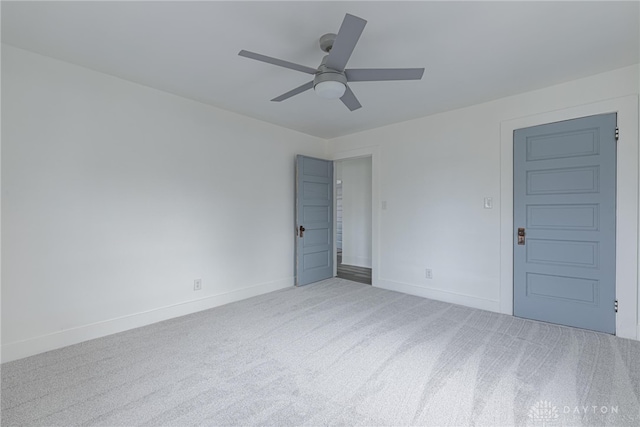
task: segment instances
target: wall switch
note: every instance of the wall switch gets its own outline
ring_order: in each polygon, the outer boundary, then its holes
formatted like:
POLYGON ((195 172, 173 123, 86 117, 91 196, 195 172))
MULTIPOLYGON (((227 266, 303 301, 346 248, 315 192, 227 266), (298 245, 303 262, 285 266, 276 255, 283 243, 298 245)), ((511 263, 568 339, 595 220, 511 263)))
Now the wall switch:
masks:
POLYGON ((492 209, 493 207, 493 202, 491 197, 485 197, 484 200, 484 208, 487 209, 492 209))
POLYGON ((202 289, 202 283, 201 279, 195 279, 194 282, 194 291, 197 291, 202 289))
POLYGON ((433 278, 432 269, 426 269, 425 271, 425 275, 426 279, 431 279, 433 278))
POLYGON ((383 201, 382 200, 381 205, 382 210, 386 210, 387 208, 387 201, 383 201))

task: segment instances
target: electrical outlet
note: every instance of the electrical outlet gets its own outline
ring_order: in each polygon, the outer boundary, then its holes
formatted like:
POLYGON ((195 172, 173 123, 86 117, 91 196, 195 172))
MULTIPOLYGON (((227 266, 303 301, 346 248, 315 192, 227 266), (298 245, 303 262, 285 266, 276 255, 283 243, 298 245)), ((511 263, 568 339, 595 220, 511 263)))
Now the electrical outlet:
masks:
POLYGON ((201 279, 195 279, 194 282, 194 291, 197 291, 202 289, 202 283, 201 279))
POLYGON ((432 279, 433 277, 432 269, 426 269, 425 271, 425 275, 426 279, 432 279))

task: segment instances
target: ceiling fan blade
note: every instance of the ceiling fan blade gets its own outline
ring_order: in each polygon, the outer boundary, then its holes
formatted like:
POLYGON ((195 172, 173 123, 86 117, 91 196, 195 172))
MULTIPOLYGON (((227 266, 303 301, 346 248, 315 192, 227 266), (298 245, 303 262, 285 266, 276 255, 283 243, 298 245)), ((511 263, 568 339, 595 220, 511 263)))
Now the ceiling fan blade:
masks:
POLYGON ((270 101, 279 102, 285 100, 296 95, 312 88, 313 88, 313 81, 304 84, 275 98, 270 101))
POLYGON ((343 71, 352 53, 355 46, 358 41, 367 22, 366 20, 349 14, 346 14, 332 47, 325 64, 328 68, 339 71, 343 71))
POLYGON ((341 100, 350 111, 353 111, 362 107, 355 95, 347 85, 344 95, 340 98, 341 100))
POLYGON ((287 68, 313 75, 316 74, 317 70, 313 68, 274 58, 245 50, 241 50, 238 55, 252 59, 287 68))
POLYGON ((379 81, 402 80, 420 80, 422 77, 424 72, 424 68, 409 68, 405 69, 348 69, 344 71, 348 82, 359 81, 379 81))

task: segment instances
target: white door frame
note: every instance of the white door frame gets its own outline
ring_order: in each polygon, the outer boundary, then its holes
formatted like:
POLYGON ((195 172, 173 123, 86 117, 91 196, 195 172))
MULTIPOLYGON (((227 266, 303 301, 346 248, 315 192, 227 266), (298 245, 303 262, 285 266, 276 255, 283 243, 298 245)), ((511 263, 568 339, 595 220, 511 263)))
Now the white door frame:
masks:
MULTIPOLYGON (((378 178, 379 150, 379 146, 372 146, 361 148, 334 152, 330 159, 334 161, 370 157, 372 164, 372 228, 371 232, 372 244, 372 286, 378 286, 379 275, 378 271, 380 255, 379 248, 379 187, 378 178)), ((334 227, 334 276, 337 275, 337 261, 336 227, 334 227)), ((334 202, 335 202, 336 168, 334 164, 334 177, 333 181, 334 189, 334 202)), ((333 216, 334 225, 337 220, 336 204, 334 203, 333 216)))
POLYGON ((620 130, 617 155, 616 236, 616 297, 620 303, 619 310, 616 317, 616 335, 625 338, 640 339, 640 326, 638 322, 638 283, 639 269, 638 254, 639 208, 638 201, 639 177, 638 122, 638 95, 627 96, 535 115, 502 121, 500 125, 501 172, 500 201, 500 254, 501 260, 500 293, 500 309, 502 313, 513 315, 513 131, 517 129, 587 116, 615 112, 620 130))

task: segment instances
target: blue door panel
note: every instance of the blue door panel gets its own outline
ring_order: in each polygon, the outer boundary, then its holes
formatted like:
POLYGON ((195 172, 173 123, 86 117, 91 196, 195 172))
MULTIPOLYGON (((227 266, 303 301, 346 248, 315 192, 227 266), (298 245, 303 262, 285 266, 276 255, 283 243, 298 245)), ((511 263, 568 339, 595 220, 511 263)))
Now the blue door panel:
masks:
POLYGON ((547 239, 537 239, 529 238, 526 243, 525 260, 527 264, 540 264, 546 266, 575 267, 584 268, 592 268, 597 269, 599 266, 599 242, 595 241, 578 241, 547 239))
POLYGON ((571 231, 575 230, 588 231, 596 231, 599 224, 599 204, 580 203, 570 204, 563 203, 557 204, 527 204, 526 221, 526 228, 529 230, 564 230, 571 231))
POLYGON ((296 160, 296 246, 296 285, 301 286, 328 278, 333 277, 333 162, 299 155, 296 160), (304 232, 300 235, 300 226, 304 227, 304 232))
POLYGON ((615 255, 616 143, 615 138, 616 114, 605 114, 516 130, 514 134, 514 315, 527 318, 615 334, 615 255), (518 231, 524 227, 525 235, 524 244, 518 244, 518 231))

